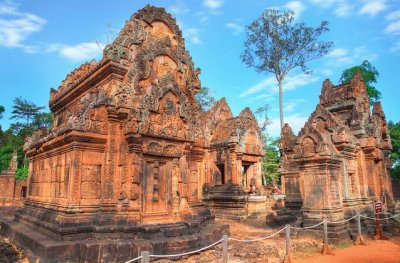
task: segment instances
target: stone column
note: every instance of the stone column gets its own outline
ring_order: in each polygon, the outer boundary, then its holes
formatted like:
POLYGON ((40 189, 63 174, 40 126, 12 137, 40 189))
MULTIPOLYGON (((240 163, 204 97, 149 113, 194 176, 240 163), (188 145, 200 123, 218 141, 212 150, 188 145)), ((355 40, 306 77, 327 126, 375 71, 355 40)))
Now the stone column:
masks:
POLYGON ((175 219, 179 218, 179 198, 178 194, 179 188, 179 176, 180 172, 179 167, 179 162, 177 158, 174 158, 172 162, 172 170, 171 174, 172 178, 172 187, 171 185, 172 193, 172 209, 173 215, 175 219))
POLYGON ((237 176, 237 180, 238 180, 237 182, 239 187, 243 187, 242 180, 242 161, 243 153, 237 153, 236 155, 237 159, 236 160, 237 176))
POLYGON ((72 152, 71 156, 72 160, 72 166, 70 170, 71 171, 70 175, 70 179, 69 200, 69 204, 73 206, 79 206, 80 199, 81 195, 80 191, 81 187, 82 165, 82 154, 81 150, 75 148, 72 152))

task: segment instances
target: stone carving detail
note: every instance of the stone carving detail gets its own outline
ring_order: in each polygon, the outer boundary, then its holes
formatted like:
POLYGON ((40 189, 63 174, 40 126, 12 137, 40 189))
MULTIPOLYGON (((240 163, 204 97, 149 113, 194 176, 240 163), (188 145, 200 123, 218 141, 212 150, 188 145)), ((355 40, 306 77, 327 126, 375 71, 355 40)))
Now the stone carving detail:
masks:
MULTIPOLYGON (((192 204, 201 204, 201 185, 215 185, 211 177, 219 168, 220 184, 225 184, 221 193, 208 191, 207 196, 228 196, 229 202, 223 201, 221 207, 232 209, 231 204, 237 205, 237 200, 246 200, 245 188, 241 185, 241 170, 248 167, 248 177, 255 192, 261 187, 261 161, 263 150, 260 130, 250 109, 246 108, 236 118, 223 98, 209 111, 204 113, 195 97, 201 86, 199 77, 200 69, 195 67, 175 20, 163 9, 147 6, 131 17, 114 41, 104 49, 101 61, 86 63, 69 74, 57 90, 51 90, 50 108, 54 114, 54 124, 52 128, 39 130, 27 140, 24 148, 30 163, 30 194, 27 204, 32 211, 38 209, 38 214, 28 215, 27 218, 49 218, 49 222, 31 222, 49 231, 60 240, 64 238, 59 232, 72 239, 91 237, 100 238, 112 233, 111 238, 125 236, 130 233, 139 239, 146 237, 156 223, 170 222, 174 220, 196 220, 206 226, 213 217, 207 206, 199 205, 192 209, 192 204), (151 227, 141 228, 140 224, 147 224, 151 227), (72 225, 79 221, 78 229, 72 225), (185 204, 183 209, 179 209, 179 204, 185 204)), ((160 232, 154 235, 167 235, 171 224, 162 224, 160 232)), ((246 206, 241 202, 241 212, 246 213, 246 206)), ((208 199, 212 205, 222 201, 208 199)))
POLYGON ((99 165, 91 165, 83 164, 82 167, 82 175, 81 194, 81 198, 83 199, 90 198, 99 199, 101 196, 101 166, 99 165))
POLYGON ((389 203, 393 201, 393 196, 390 182, 389 173, 386 169, 376 169, 376 167, 387 167, 385 157, 391 148, 390 140, 388 136, 385 117, 379 102, 372 110, 372 118, 369 107, 369 101, 363 81, 358 71, 349 84, 335 86, 328 80, 324 81, 320 98, 320 102, 297 136, 294 135, 290 127, 286 124, 282 130, 282 139, 279 145, 281 152, 281 169, 285 182, 286 206, 302 209, 303 217, 314 220, 319 216, 315 214, 320 213, 319 218, 335 215, 327 215, 325 211, 334 208, 336 214, 344 215, 344 207, 346 207, 346 213, 368 206, 360 200, 374 200, 382 195, 386 196, 389 203), (307 214, 311 210, 313 214, 307 214))

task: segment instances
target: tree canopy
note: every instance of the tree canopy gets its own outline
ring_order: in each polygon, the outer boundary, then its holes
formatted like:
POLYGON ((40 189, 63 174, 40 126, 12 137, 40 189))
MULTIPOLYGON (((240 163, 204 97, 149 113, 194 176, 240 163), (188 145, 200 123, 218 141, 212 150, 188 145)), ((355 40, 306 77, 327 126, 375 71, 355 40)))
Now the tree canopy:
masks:
POLYGON ((241 55, 242 61, 249 67, 255 68, 257 72, 274 73, 279 86, 279 101, 281 129, 284 124, 283 116, 282 95, 282 84, 285 78, 292 69, 299 67, 305 72, 307 72, 306 62, 322 57, 331 51, 334 43, 330 41, 327 42, 318 40, 324 32, 329 31, 328 22, 324 21, 316 28, 306 26, 305 23, 294 23, 294 11, 282 11, 274 9, 266 9, 261 15, 246 28, 246 39, 244 43, 245 50, 241 55))
POLYGON ((343 84, 348 84, 351 80, 356 72, 356 71, 360 71, 370 100, 371 106, 375 102, 381 99, 381 92, 377 90, 373 85, 372 87, 372 83, 377 83, 377 78, 379 77, 379 73, 375 67, 367 60, 364 60, 360 65, 351 67, 347 69, 344 70, 341 76, 339 81, 343 84))
MULTIPOLYGON (((12 107, 12 115, 10 119, 14 120, 8 129, 4 131, 0 130, 0 171, 8 168, 14 150, 17 150, 18 158, 18 165, 16 177, 18 179, 22 179, 27 177, 27 167, 22 148, 26 137, 31 135, 37 128, 44 127, 50 128, 53 120, 53 116, 51 112, 45 112, 42 110, 46 107, 39 106, 23 98, 19 97, 14 99, 14 103, 12 107)), ((0 119, 2 118, 2 114, 5 110, 4 107, 0 106, 0 119)))
POLYGON ((4 107, 0 105, 0 119, 4 118, 3 117, 3 112, 4 114, 5 108, 4 107))
POLYGON ((393 148, 391 154, 391 160, 393 164, 391 171, 391 177, 395 179, 400 180, 400 122, 395 123, 391 121, 388 124, 389 133, 391 138, 392 146, 393 148))
POLYGON ((207 87, 201 87, 199 91, 195 96, 196 100, 200 103, 201 108, 205 111, 209 110, 215 103, 215 98, 214 98, 212 93, 213 93, 211 89, 207 87))
POLYGON ((279 152, 278 145, 279 139, 275 139, 269 136, 268 131, 268 126, 273 123, 268 116, 268 112, 270 109, 270 105, 266 104, 257 109, 255 112, 255 116, 257 116, 259 126, 261 130, 261 134, 265 147, 265 155, 264 155, 261 163, 262 173, 262 182, 264 186, 271 183, 274 178, 276 181, 280 181, 279 168, 279 152))

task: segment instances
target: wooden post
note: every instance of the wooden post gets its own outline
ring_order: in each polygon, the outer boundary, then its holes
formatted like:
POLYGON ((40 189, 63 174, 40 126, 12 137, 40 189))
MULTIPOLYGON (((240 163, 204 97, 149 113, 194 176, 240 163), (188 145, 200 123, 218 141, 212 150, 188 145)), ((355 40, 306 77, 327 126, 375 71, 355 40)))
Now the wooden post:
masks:
POLYGON ((387 237, 382 235, 382 232, 380 222, 380 214, 382 211, 382 202, 378 201, 379 202, 376 202, 374 206, 375 206, 375 234, 373 238, 375 240, 385 240, 389 239, 387 237))
POLYGON ((328 223, 326 219, 325 218, 323 222, 324 230, 324 237, 322 253, 324 255, 334 255, 334 254, 331 249, 329 245, 328 238, 328 223))
POLYGON ((284 263, 291 263, 290 252, 290 225, 288 224, 286 224, 286 237, 285 235, 286 241, 286 251, 285 256, 283 262, 284 263))
POLYGON ((361 223, 361 217, 359 212, 357 212, 357 229, 358 233, 355 243, 354 241, 354 245, 366 245, 366 244, 362 236, 361 223))
POLYGON ((149 251, 142 251, 141 254, 142 258, 141 259, 141 263, 149 263, 150 261, 149 251))
POLYGON ((222 259, 222 263, 227 263, 228 257, 228 235, 224 234, 223 237, 223 244, 222 242, 223 248, 222 259))

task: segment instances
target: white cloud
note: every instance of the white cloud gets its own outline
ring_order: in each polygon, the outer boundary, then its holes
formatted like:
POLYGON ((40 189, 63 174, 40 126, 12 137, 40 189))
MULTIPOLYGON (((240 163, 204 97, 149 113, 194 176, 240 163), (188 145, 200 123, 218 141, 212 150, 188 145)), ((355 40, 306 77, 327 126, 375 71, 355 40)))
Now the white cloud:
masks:
POLYGON ((223 3, 223 1, 221 0, 203 0, 203 5, 204 5, 209 8, 212 9, 217 9, 221 7, 223 3))
POLYGON ((105 45, 101 43, 87 42, 82 42, 84 43, 79 43, 75 45, 56 44, 52 44, 47 47, 46 52, 56 52, 63 57, 71 61, 76 62, 90 60, 102 54, 105 45))
POLYGON ((198 17, 198 21, 202 23, 204 23, 208 21, 209 19, 209 17, 207 13, 203 12, 197 12, 196 11, 195 16, 198 17))
POLYGON ((388 24, 385 29, 385 32, 390 33, 396 33, 394 34, 400 33, 400 20, 396 21, 395 21, 388 24))
MULTIPOLYGON (((270 94, 277 94, 279 91, 278 85, 275 76, 271 76, 252 86, 240 94, 239 97, 244 97, 255 94, 261 91, 266 92, 270 94)), ((306 86, 319 80, 319 77, 308 74, 300 73, 295 75, 288 75, 285 80, 282 87, 284 91, 294 90, 302 86, 306 86)))
POLYGON ((347 49, 341 48, 337 48, 333 50, 326 56, 329 57, 341 57, 347 55, 348 51, 347 49))
POLYGON ((182 0, 177 0, 179 1, 176 1, 175 5, 171 6, 168 8, 167 8, 170 13, 177 14, 184 14, 189 12, 190 10, 187 6, 182 0))
POLYGON ((309 2, 321 8, 327 9, 327 8, 331 9, 336 16, 349 16, 352 12, 354 6, 350 4, 347 0, 309 0, 309 2))
POLYGON ((287 113, 287 112, 291 112, 295 109, 301 104, 305 102, 305 100, 303 99, 292 99, 294 100, 289 100, 289 101, 284 103, 283 107, 283 111, 287 113))
POLYGON ((7 1, 0 4, 0 15, 3 17, 0 17, 0 46, 19 48, 22 48, 26 52, 31 53, 37 50, 33 46, 25 44, 24 41, 33 33, 41 31, 43 27, 46 23, 46 20, 34 14, 30 13, 20 12, 17 5, 12 2, 7 1))
POLYGON ((296 18, 300 17, 300 16, 306 8, 304 4, 300 1, 289 1, 285 6, 286 8, 294 11, 295 12, 295 16, 296 18))
POLYGON ((321 75, 325 77, 328 77, 334 74, 334 71, 330 69, 324 69, 320 70, 321 75))
POLYGON ((386 19, 390 21, 395 20, 399 20, 400 18, 400 10, 399 10, 392 12, 387 15, 386 18, 386 19))
POLYGON ((387 8, 386 0, 364 0, 364 4, 361 8, 359 12, 361 14, 366 14, 371 16, 375 16, 376 15, 387 8))
POLYGON ((189 39, 192 43, 197 45, 202 43, 201 39, 200 38, 199 30, 196 28, 185 28, 183 31, 183 33, 186 39, 189 39))
MULTIPOLYGON (((291 114, 293 115, 284 116, 284 122, 289 124, 293 130, 294 134, 298 134, 298 133, 302 127, 303 128, 305 123, 308 119, 308 117, 300 114, 291 114)), ((271 137, 279 137, 281 129, 280 128, 280 121, 279 117, 277 117, 271 119, 272 123, 267 127, 267 131, 271 137)))
POLYGON ((349 4, 349 3, 345 1, 341 1, 336 7, 333 12, 334 12, 334 14, 341 17, 348 16, 351 14, 353 7, 353 6, 349 4))
POLYGON ((243 32, 244 28, 243 26, 239 24, 234 22, 229 22, 231 23, 226 23, 225 26, 226 27, 232 30, 233 31, 233 35, 238 35, 243 32))
POLYGON ((351 52, 346 49, 340 48, 334 50, 326 57, 331 59, 331 60, 328 64, 332 66, 341 67, 348 65, 351 65, 357 63, 361 63, 361 61, 366 60, 370 61, 371 62, 377 59, 378 55, 376 53, 370 52, 365 46, 361 46, 353 49, 351 52))
POLYGON ((400 10, 398 10, 390 13, 386 16, 386 20, 389 21, 389 22, 385 29, 385 32, 391 34, 396 34, 400 33, 400 10))

